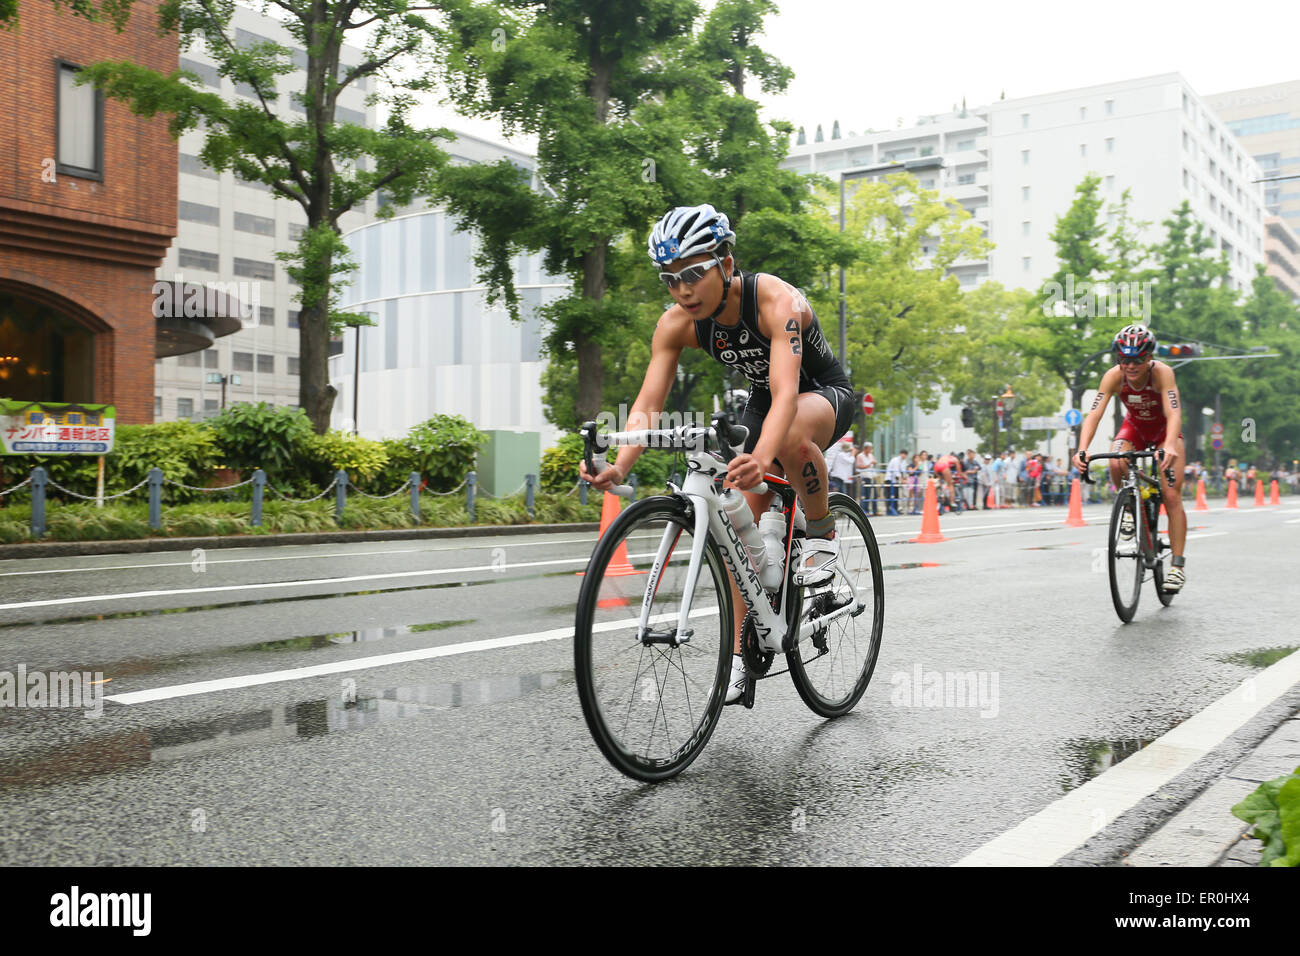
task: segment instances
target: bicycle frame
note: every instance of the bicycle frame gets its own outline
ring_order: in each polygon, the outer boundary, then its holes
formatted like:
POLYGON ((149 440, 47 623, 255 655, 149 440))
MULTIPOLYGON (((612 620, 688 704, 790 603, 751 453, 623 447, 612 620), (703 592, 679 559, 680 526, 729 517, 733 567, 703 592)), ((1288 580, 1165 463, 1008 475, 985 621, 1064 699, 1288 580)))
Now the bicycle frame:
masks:
MULTIPOLYGON (((1150 459, 1153 472, 1158 468, 1156 464, 1156 451, 1147 450, 1098 454, 1087 459, 1089 464, 1095 461, 1109 459, 1126 459, 1129 463, 1128 471, 1119 488, 1132 490, 1139 503, 1139 520, 1142 527, 1136 530, 1138 545, 1141 551, 1144 569, 1151 570, 1164 558, 1169 549, 1159 538, 1158 533, 1152 533, 1150 548, 1146 540, 1145 530, 1147 523, 1147 498, 1142 495, 1143 484, 1151 487, 1156 495, 1163 495, 1163 489, 1158 479, 1158 474, 1154 476, 1143 471, 1136 461, 1141 458, 1150 459)), ((1094 484, 1085 469, 1083 475, 1088 484, 1094 484)), ((1166 475, 1172 484, 1171 469, 1166 469, 1166 475)))
MULTIPOLYGON (((689 641, 692 632, 688 625, 692 610, 690 603, 701 571, 706 534, 713 538, 748 610, 754 614, 756 634, 764 651, 785 652, 840 617, 862 611, 865 606, 856 596, 845 606, 799 626, 796 634, 789 634, 785 621, 794 589, 788 572, 793 540, 794 506, 789 507, 786 519, 786 548, 779 608, 774 610, 747 551, 723 506, 719 484, 728 469, 724 460, 698 447, 706 437, 720 441, 715 428, 683 428, 666 430, 647 430, 600 435, 600 442, 606 446, 647 445, 674 450, 688 450, 688 474, 677 494, 689 500, 694 521, 694 539, 676 631, 671 637, 653 637, 650 626, 651 607, 665 567, 671 558, 681 530, 666 529, 647 580, 640 615, 639 639, 649 643, 668 643, 674 646, 689 641)), ((773 483, 788 484, 778 476, 766 476, 773 483)), ((770 487, 765 483, 754 490, 763 491, 770 487)))

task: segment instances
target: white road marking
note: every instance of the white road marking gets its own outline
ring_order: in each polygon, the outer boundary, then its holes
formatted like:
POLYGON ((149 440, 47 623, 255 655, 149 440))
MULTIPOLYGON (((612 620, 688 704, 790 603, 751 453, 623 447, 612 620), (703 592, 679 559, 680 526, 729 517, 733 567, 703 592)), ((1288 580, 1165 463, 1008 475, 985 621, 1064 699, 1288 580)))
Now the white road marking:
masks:
MULTIPOLYGON (((565 627, 543 631, 361 658, 305 667, 211 680, 105 696, 105 700, 129 705, 240 688, 375 668, 389 665, 570 638, 574 635, 573 627, 565 627)), ((592 630, 597 633, 638 626, 638 619, 628 618, 594 625, 592 630)), ((717 613, 717 606, 693 610, 688 617, 692 619, 717 613)), ((676 611, 650 617, 651 624, 677 619, 676 611)))
MULTIPOLYGON (((132 598, 168 597, 183 595, 325 585, 422 576, 485 571, 504 571, 520 568, 566 564, 587 564, 589 556, 507 564, 498 566, 490 565, 384 573, 333 578, 311 579, 180 589, 143 591, 80 596, 56 599, 0 604, 0 610, 117 600, 132 598)), ((651 559, 657 556, 653 552, 629 554, 630 559, 651 559)), ((402 586, 377 586, 372 590, 387 590, 402 586)), ((337 595, 327 594, 321 597, 331 597, 337 595)))
MULTIPOLYGON (((206 558, 206 564, 231 564, 307 560, 340 557, 367 557, 373 555, 412 553, 435 553, 446 550, 468 551, 485 550, 502 545, 485 545, 451 548, 413 548, 307 554, 284 556, 267 556, 244 558, 222 559, 206 558)), ((0 576, 13 576, 132 569, 142 569, 191 566, 193 561, 182 561, 119 565, 87 565, 76 567, 0 572, 0 576)), ((514 548, 542 545, 585 544, 589 545, 596 539, 591 536, 573 539, 520 542, 513 543, 507 546, 514 548)))
POLYGON ((1300 652, 1294 652, 1253 677, 1137 752, 958 861, 955 866, 1046 866, 1078 848, 1101 829, 1201 759, 1300 680, 1300 652))

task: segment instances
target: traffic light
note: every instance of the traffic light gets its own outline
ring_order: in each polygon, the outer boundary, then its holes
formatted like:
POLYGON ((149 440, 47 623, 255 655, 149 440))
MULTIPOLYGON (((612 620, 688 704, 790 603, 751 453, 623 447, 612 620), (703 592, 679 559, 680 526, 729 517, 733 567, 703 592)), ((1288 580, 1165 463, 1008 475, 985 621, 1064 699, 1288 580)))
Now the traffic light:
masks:
POLYGON ((969 407, 963 407, 961 411, 961 419, 963 427, 970 428, 974 427, 974 411, 969 407))
POLYGON ((1157 347, 1157 356, 1164 358, 1190 358, 1200 356, 1200 346, 1195 344, 1179 344, 1161 345, 1157 347))

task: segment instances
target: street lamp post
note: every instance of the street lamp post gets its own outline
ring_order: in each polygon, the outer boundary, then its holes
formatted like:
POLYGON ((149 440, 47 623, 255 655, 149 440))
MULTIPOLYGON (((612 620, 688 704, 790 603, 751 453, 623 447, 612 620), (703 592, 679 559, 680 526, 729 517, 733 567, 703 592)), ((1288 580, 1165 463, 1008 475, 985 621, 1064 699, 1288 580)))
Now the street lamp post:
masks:
POLYGON ((227 385, 238 385, 242 384, 241 377, 237 374, 226 375, 218 372, 213 372, 206 375, 206 382, 212 384, 219 384, 221 387, 221 410, 226 409, 226 403, 227 385))
POLYGON ((350 322, 346 324, 353 328, 356 333, 354 343, 354 381, 352 411, 352 415, 354 423, 354 435, 359 434, 359 412, 358 408, 359 392, 359 373, 360 341, 361 328, 365 325, 376 325, 374 320, 378 313, 368 311, 359 313, 370 321, 362 322, 350 322))
POLYGON ((995 459, 998 454, 998 434, 1001 428, 1004 411, 1014 410, 1016 399, 1009 384, 1002 395, 994 396, 990 399, 994 412, 993 455, 995 459))

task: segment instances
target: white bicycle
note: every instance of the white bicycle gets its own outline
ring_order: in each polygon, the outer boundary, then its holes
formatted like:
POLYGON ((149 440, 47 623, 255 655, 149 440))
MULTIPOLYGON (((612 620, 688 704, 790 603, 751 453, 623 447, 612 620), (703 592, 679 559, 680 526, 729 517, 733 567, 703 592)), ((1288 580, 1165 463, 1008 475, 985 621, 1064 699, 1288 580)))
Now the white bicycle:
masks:
POLYGON ((834 578, 824 585, 800 587, 793 582, 800 552, 802 516, 793 487, 783 478, 769 474, 755 491, 775 491, 771 511, 783 516, 784 538, 775 542, 780 569, 764 568, 768 589, 723 505, 737 492, 721 489, 728 462, 742 451, 748 430, 717 414, 713 426, 598 434, 594 422, 583 426, 588 472, 595 474, 594 454, 614 445, 644 445, 687 452, 688 473, 680 490, 631 503, 604 532, 587 566, 578 599, 575 629, 575 675, 584 716, 599 749, 620 771, 642 781, 659 781, 679 774, 698 756, 713 732, 723 708, 733 650, 735 620, 730 581, 734 581, 746 609, 740 640, 748 677, 742 703, 752 708, 756 681, 785 672, 770 672, 775 655, 782 652, 800 698, 817 714, 831 719, 850 712, 864 693, 879 655, 884 615, 883 572, 877 543, 865 514, 851 497, 833 492, 829 497, 841 551, 834 578))

